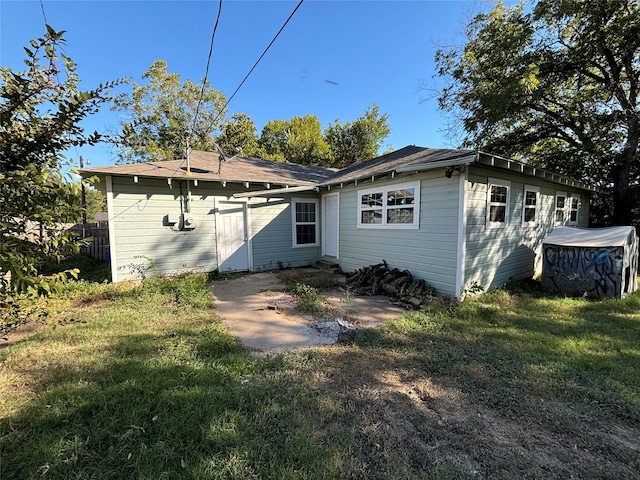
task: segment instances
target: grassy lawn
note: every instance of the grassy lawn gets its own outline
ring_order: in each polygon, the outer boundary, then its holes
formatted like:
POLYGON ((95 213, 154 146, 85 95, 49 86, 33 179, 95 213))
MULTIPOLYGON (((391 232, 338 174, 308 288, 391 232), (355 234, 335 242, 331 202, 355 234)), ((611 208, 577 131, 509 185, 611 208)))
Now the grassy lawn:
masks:
POLYGON ((0 479, 37 479, 315 479, 612 478, 640 478, 640 294, 622 300, 598 301, 548 296, 529 286, 488 292, 454 307, 435 306, 420 312, 410 313, 377 329, 360 331, 354 344, 323 347, 258 359, 247 355, 218 320, 204 274, 174 280, 150 279, 141 284, 92 284, 81 281, 47 305, 50 327, 0 350, 0 479))

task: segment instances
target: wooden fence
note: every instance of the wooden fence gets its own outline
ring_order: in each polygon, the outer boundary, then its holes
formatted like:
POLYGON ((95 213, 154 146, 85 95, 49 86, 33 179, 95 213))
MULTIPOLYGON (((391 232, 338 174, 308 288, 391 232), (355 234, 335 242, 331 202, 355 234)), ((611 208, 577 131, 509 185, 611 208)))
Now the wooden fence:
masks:
POLYGON ((92 243, 85 247, 82 247, 81 252, 93 258, 106 261, 108 259, 109 245, 108 226, 103 224, 77 224, 68 229, 78 234, 80 238, 92 238, 92 243))

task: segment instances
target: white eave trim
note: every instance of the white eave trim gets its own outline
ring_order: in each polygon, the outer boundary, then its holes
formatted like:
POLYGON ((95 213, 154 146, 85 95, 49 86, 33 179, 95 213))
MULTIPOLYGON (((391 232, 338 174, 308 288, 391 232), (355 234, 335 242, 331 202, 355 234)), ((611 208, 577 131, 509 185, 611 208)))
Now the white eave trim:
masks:
POLYGON ((310 191, 318 191, 318 187, 313 185, 304 186, 292 187, 276 189, 271 189, 241 193, 237 193, 233 194, 233 198, 263 197, 272 196, 285 193, 292 193, 310 191))
POLYGON ((453 158, 446 160, 424 163, 420 163, 398 167, 394 170, 399 173, 414 172, 431 170, 446 167, 460 165, 467 165, 477 161, 477 154, 453 158))
POLYGON ((596 186, 590 185, 572 178, 518 161, 483 152, 479 152, 479 157, 477 161, 479 164, 493 167, 506 169, 518 173, 533 177, 542 179, 546 181, 562 185, 595 192, 603 193, 602 189, 596 186))

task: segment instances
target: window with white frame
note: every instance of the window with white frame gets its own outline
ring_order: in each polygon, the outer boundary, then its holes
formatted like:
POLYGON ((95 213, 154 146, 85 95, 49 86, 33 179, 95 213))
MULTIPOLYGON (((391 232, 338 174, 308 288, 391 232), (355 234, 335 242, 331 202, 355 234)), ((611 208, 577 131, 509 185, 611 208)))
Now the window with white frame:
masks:
POLYGON ((504 228, 507 224, 509 210, 510 188, 510 182, 503 180, 489 178, 489 183, 487 191, 487 217, 486 222, 487 228, 504 228))
POLYGON ((564 225, 566 220, 567 196, 566 192, 556 192, 555 205, 555 216, 554 221, 555 225, 564 225))
POLYGON ((571 196, 565 192, 556 192, 555 211, 555 225, 577 225, 580 206, 581 206, 580 197, 576 195, 571 196))
POLYGON ((300 247, 319 246, 319 224, 318 220, 319 204, 318 200, 310 199, 292 199, 293 247, 300 247))
POLYGON ((580 201, 579 197, 575 196, 571 196, 568 200, 568 210, 567 225, 577 225, 578 221, 578 213, 580 205, 580 201))
POLYGON ((365 228, 415 229, 419 227, 420 182, 401 184, 367 189, 358 191, 358 227, 365 228))
POLYGON ((535 226, 537 223, 539 203, 540 201, 540 187, 525 185, 522 209, 522 222, 523 226, 535 226))

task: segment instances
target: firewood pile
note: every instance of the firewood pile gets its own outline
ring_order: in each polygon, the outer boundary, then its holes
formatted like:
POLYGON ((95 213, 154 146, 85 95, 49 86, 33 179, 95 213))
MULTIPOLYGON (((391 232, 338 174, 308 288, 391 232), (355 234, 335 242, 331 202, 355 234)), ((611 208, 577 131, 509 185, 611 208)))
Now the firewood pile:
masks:
POLYGON ((423 280, 414 280, 410 270, 390 269, 384 259, 382 263, 363 267, 348 275, 346 279, 346 284, 351 291, 359 295, 387 295, 394 304, 410 308, 417 309, 433 300, 434 289, 423 280))

